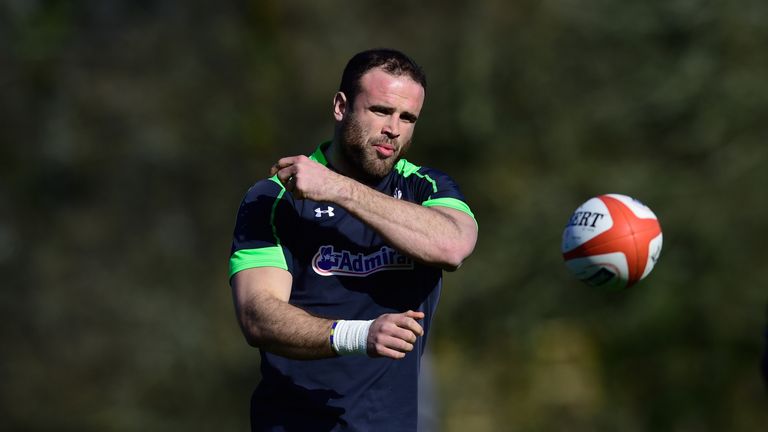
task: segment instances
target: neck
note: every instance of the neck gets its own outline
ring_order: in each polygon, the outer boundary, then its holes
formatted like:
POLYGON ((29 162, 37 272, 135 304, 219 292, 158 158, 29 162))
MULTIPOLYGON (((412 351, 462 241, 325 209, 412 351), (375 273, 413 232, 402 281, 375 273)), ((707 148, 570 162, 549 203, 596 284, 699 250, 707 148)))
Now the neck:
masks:
POLYGON ((381 179, 372 179, 351 163, 343 153, 342 144, 339 136, 335 135, 325 153, 326 158, 330 166, 337 172, 343 175, 351 178, 359 182, 369 185, 374 185, 381 179))

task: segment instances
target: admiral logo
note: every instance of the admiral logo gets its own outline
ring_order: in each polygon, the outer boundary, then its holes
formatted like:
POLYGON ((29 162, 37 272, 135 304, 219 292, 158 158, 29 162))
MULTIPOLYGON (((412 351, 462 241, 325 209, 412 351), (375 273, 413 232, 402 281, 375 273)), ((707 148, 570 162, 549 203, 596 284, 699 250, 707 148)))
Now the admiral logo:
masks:
POLYGON ((366 255, 361 253, 355 254, 345 250, 336 251, 332 245, 326 245, 319 248, 312 261, 313 271, 322 276, 336 275, 362 277, 381 271, 390 270, 411 270, 415 267, 412 259, 399 253, 392 248, 384 246, 379 251, 366 255))

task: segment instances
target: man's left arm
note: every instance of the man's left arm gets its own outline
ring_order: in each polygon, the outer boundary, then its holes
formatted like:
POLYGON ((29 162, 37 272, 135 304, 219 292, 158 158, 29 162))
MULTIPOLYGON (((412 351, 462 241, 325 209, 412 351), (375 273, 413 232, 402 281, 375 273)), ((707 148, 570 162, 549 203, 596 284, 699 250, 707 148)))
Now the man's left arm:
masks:
POLYGON ((421 262, 437 266, 450 271, 457 269, 473 250, 477 239, 477 224, 471 216, 459 210, 440 206, 427 207, 393 198, 340 174, 336 173, 304 156, 296 156, 282 159, 273 167, 272 175, 276 174, 285 187, 297 197, 338 204, 373 228, 393 247, 421 262))
POLYGON ((473 250, 477 239, 477 225, 474 219, 464 212, 451 208, 439 206, 425 207, 415 203, 399 200, 379 192, 353 180, 347 178, 349 192, 340 194, 335 202, 376 230, 388 243, 404 253, 424 263, 435 265, 450 271, 457 269, 473 250))

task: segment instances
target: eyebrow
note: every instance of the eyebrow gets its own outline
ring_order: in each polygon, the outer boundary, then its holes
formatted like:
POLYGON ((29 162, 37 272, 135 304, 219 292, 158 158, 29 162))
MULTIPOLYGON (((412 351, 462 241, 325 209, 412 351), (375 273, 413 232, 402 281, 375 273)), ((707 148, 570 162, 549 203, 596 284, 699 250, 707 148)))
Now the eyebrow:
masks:
MULTIPOLYGON (((368 108, 372 111, 377 112, 381 112, 388 115, 394 113, 395 109, 391 107, 380 105, 373 105, 368 108)), ((418 116, 405 110, 399 117, 408 121, 415 122, 418 120, 418 116)))

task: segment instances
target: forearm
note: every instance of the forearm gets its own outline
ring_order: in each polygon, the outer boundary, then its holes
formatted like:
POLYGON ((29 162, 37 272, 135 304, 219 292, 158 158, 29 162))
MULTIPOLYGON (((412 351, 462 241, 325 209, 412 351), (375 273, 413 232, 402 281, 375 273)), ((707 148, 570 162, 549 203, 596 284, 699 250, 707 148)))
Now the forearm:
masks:
POLYGON ((374 320, 339 320, 331 339, 331 331, 334 321, 313 316, 305 311, 288 303, 293 278, 287 271, 273 267, 260 267, 240 271, 232 277, 233 298, 239 324, 249 344, 260 349, 293 359, 318 359, 332 357, 336 355, 367 355, 375 357, 382 356, 397 359, 403 358, 407 352, 412 351, 415 339, 423 334, 423 328, 415 321, 424 318, 423 312, 409 311, 381 315, 374 320))
POLYGON ((401 313, 385 314, 380 316, 375 320, 338 320, 338 325, 335 329, 333 343, 330 337, 334 321, 315 317, 296 307, 267 293, 247 292, 254 294, 244 301, 243 292, 235 288, 235 297, 239 322, 249 344, 260 349, 289 358, 300 360, 322 359, 342 355, 363 355, 401 359, 414 348, 413 344, 418 336, 423 335, 423 328, 415 321, 424 317, 423 312, 406 311, 401 313))
POLYGON ((473 218, 463 212, 445 207, 427 207, 393 198, 368 187, 348 177, 331 171, 322 165, 303 156, 282 158, 271 168, 271 174, 276 174, 283 185, 299 199, 309 199, 320 202, 332 202, 339 205, 374 229, 392 246, 419 261, 449 270, 456 269, 474 248, 477 237, 477 226, 473 218))
POLYGON ((406 254, 420 261, 450 270, 457 268, 470 253, 474 247, 476 235, 474 221, 467 223, 468 216, 461 220, 450 214, 453 210, 447 209, 443 211, 390 197, 350 179, 343 191, 338 195, 337 203, 377 231, 389 244, 406 254))

